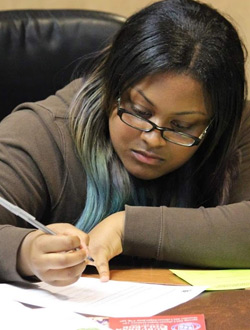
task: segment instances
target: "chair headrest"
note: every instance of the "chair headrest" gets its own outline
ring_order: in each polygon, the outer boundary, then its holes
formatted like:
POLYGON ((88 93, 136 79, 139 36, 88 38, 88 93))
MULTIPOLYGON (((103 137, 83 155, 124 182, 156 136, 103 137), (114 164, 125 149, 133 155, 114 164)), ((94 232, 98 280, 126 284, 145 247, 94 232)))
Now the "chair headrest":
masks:
POLYGON ((34 101, 42 99, 48 96, 68 83, 74 70, 79 60, 85 55, 99 50, 107 45, 115 33, 121 26, 126 18, 113 14, 95 11, 83 10, 71 10, 63 9, 61 10, 26 10, 0 11, 0 71, 1 75, 0 88, 0 120, 7 114, 17 105, 25 101, 34 101))

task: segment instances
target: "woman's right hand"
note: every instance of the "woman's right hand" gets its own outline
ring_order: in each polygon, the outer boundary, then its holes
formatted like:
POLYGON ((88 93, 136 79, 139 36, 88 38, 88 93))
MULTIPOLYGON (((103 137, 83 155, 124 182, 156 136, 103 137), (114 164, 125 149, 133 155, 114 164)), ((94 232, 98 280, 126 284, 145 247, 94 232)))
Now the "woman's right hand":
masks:
POLYGON ((59 223, 47 226, 57 233, 57 235, 50 235, 38 230, 30 232, 24 239, 18 252, 17 259, 17 270, 22 277, 35 276, 42 281, 55 286, 63 286, 71 284, 77 281, 87 265, 86 260, 88 252, 87 246, 89 240, 88 235, 70 224, 64 223, 59 223))

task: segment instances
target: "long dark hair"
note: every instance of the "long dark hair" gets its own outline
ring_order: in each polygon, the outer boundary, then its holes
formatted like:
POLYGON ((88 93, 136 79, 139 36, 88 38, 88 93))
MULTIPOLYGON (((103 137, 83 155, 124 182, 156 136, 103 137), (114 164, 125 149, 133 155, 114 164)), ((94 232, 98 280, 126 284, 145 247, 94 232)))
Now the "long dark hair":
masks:
POLYGON ((237 159, 235 151, 235 143, 239 127, 246 94, 246 87, 244 67, 244 47, 233 25, 213 8, 192 0, 163 0, 149 6, 128 18, 110 46, 95 60, 95 64, 86 75, 84 84, 77 97, 71 111, 72 120, 71 129, 88 178, 88 193, 85 209, 79 223, 80 228, 87 222, 88 230, 107 215, 123 208, 125 203, 137 205, 152 203, 154 205, 164 204, 178 206, 192 207, 217 205, 226 202, 227 192, 237 167, 237 159), (165 176, 157 185, 162 187, 155 192, 156 198, 149 202, 146 198, 146 190, 155 186, 152 182, 140 184, 139 193, 134 185, 134 180, 127 172, 112 148, 108 130, 108 118, 116 103, 118 96, 150 74, 169 73, 180 74, 185 73, 201 83, 207 108, 213 115, 213 121, 205 140, 189 162, 176 171, 165 176))

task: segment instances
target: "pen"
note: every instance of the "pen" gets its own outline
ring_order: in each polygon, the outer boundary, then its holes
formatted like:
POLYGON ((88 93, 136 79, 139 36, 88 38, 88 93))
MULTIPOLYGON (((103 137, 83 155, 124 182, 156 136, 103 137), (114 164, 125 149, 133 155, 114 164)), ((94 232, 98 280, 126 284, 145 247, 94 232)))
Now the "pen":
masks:
MULTIPOLYGON (((36 228, 39 229, 45 233, 53 235, 56 235, 56 233, 41 223, 33 216, 19 207, 13 204, 1 197, 0 198, 0 205, 1 205, 12 213, 20 217, 32 225, 36 228)), ((87 259, 91 261, 95 261, 89 256, 87 256, 87 259)))

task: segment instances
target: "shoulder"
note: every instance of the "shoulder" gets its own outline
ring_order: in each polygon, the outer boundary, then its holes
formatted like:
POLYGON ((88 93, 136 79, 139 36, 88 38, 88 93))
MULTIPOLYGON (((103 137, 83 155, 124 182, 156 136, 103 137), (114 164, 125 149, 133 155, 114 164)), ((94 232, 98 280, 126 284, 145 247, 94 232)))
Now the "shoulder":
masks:
POLYGON ((61 210, 60 214, 66 218, 73 219, 77 218, 83 202, 85 190, 84 186, 85 178, 84 172, 68 127, 68 108, 72 98, 78 85, 74 82, 52 96, 48 97, 46 100, 32 103, 25 103, 19 106, 8 116, 1 121, 0 126, 0 159, 1 169, 5 165, 6 189, 10 187, 14 186, 13 182, 17 183, 16 177, 21 182, 18 186, 25 188, 29 186, 29 191, 37 192, 38 199, 45 201, 48 197, 54 210, 53 216, 61 210), (77 198, 73 208, 69 203, 73 196, 80 196, 79 202, 77 198), (44 199, 40 196, 46 196, 44 199))
POLYGON ((63 88, 59 90, 53 95, 48 96, 46 99, 35 102, 29 102, 23 103, 17 106, 13 111, 14 113, 25 109, 29 109, 33 111, 45 119, 47 115, 54 119, 59 118, 66 119, 69 115, 69 109, 70 105, 74 98, 74 97, 79 90, 82 84, 82 79, 78 79, 73 81, 67 85, 63 88))
POLYGON ((59 91, 45 99, 37 102, 28 102, 21 104, 15 108, 11 114, 2 120, 1 125, 1 132, 0 137, 4 136, 19 139, 19 143, 21 143, 29 148, 33 148, 34 145, 41 150, 45 149, 52 150, 52 144, 57 145, 58 150, 66 156, 69 149, 72 149, 72 144, 73 142, 68 128, 69 110, 70 105, 74 97, 81 85, 81 80, 79 79, 72 82, 59 91))
POLYGON ((39 168, 44 167, 46 170, 50 164, 57 164, 62 170, 70 166, 79 168, 79 161, 74 147, 74 143, 71 136, 68 125, 68 111, 71 101, 80 85, 80 81, 77 80, 72 82, 64 88, 60 90, 54 95, 50 96, 46 99, 41 101, 24 103, 16 107, 12 113, 1 121, 0 136, 0 145, 9 152, 13 150, 21 152, 24 151, 26 155, 36 163, 39 168))

